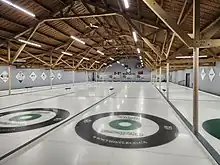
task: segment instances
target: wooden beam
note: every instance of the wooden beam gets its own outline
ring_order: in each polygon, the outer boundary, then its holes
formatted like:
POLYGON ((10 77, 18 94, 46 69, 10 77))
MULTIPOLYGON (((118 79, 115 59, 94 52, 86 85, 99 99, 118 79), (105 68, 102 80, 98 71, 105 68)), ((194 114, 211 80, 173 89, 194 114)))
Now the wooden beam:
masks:
MULTIPOLYGON (((134 21, 142 24, 151 28, 158 29, 162 28, 161 27, 157 26, 150 21, 143 18, 140 19, 135 13, 133 13, 129 12, 129 18, 134 21)), ((119 9, 109 5, 109 8, 107 8, 103 5, 101 3, 97 3, 89 0, 85 0, 86 3, 91 5, 94 6, 98 7, 104 10, 111 12, 116 12, 122 16, 120 10, 117 10, 119 9)))
MULTIPOLYGON (((54 64, 53 66, 54 68, 61 59, 64 55, 63 52, 58 58, 54 64)), ((64 52, 66 52, 71 46, 74 42, 74 41, 73 39, 71 43, 69 43, 69 44, 67 48, 66 48, 64 52)))
MULTIPOLYGON (((45 19, 40 19, 36 18, 34 19, 38 20, 38 23, 36 24, 32 27, 31 27, 20 33, 19 33, 12 37, 14 39, 16 39, 25 34, 31 31, 31 30, 34 31, 35 27, 41 22, 43 22, 41 21, 45 19)), ((59 14, 61 10, 67 9, 70 5, 71 4, 68 4, 66 5, 57 11, 56 11, 50 15, 50 17, 54 17, 58 15, 59 14)), ((4 44, 8 42, 6 41, 3 42, 5 43, 1 43, 0 46, 0 47, 4 45, 4 44)))
POLYGON ((205 39, 209 39, 213 37, 216 33, 217 32, 219 31, 220 25, 220 16, 218 17, 212 22, 201 31, 202 38, 205 39))
POLYGON ((133 28, 134 28, 136 32, 140 35, 143 40, 153 51, 156 55, 162 59, 164 57, 161 57, 160 53, 156 48, 150 41, 148 41, 150 40, 145 37, 144 36, 141 32, 134 24, 127 15, 124 15, 124 17, 132 27, 133 28))
MULTIPOLYGON (((178 26, 179 25, 183 15, 184 11, 186 7, 186 5, 188 1, 189 0, 185 0, 184 4, 181 10, 179 17, 177 21, 178 26)), ((170 51, 174 40, 175 38, 175 33, 173 33, 172 36, 168 49, 166 56, 167 59, 169 56, 170 51)))
POLYGON ((191 46, 193 41, 192 40, 185 31, 182 30, 179 25, 177 25, 174 21, 160 6, 160 5, 157 4, 156 0, 143 0, 143 1, 157 16, 169 27, 171 31, 176 34, 183 43, 189 47, 191 46))
POLYGON ((179 24, 182 25, 185 21, 188 16, 192 11, 193 7, 193 1, 191 1, 190 7, 188 9, 185 13, 179 24))

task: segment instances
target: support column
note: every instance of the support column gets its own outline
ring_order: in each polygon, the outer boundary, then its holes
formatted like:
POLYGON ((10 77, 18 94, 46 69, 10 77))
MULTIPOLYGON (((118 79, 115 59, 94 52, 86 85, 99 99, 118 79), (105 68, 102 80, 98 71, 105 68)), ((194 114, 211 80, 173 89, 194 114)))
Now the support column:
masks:
POLYGON ((7 94, 11 95, 11 90, 12 82, 11 69, 11 65, 8 65, 8 87, 9 93, 7 94))
POLYGON ((75 79, 75 75, 74 64, 75 66, 74 59, 74 55, 72 55, 72 68, 73 66, 72 75, 72 83, 74 87, 75 79))
POLYGON ((161 66, 160 65, 159 72, 159 89, 161 92, 161 82, 162 70, 161 66))
POLYGON ((72 71, 72 81, 74 87, 75 79, 75 73, 76 72, 72 71))
POLYGON ((153 78, 152 80, 153 75, 152 77, 152 72, 151 70, 151 83, 153 83, 153 78))
POLYGON ((8 94, 11 95, 11 87, 12 83, 11 68, 11 58, 10 49, 10 45, 8 41, 8 51, 7 49, 8 53, 8 94))
POLYGON ((86 69, 86 83, 88 83, 88 73, 86 69))
POLYGON ((153 84, 155 84, 155 77, 154 79, 156 71, 154 69, 153 76, 153 84))
POLYGON ((158 84, 157 83, 157 76, 158 78, 157 72, 157 68, 155 72, 156 72, 155 75, 156 73, 156 78, 155 82, 156 88, 158 84))
POLYGON ((53 82, 52 76, 52 72, 53 74, 52 69, 53 64, 52 61, 52 52, 50 52, 50 89, 52 89, 53 84, 52 80, 53 82))
POLYGON ((193 77, 194 75, 193 80, 193 123, 194 133, 197 133, 198 131, 198 84, 199 68, 199 48, 194 48, 193 51, 193 77))
POLYGON ((169 99, 169 63, 167 63, 166 72, 167 73, 166 77, 167 81, 166 86, 167 90, 166 88, 167 96, 168 101, 169 99))
MULTIPOLYGON (((193 77, 194 75, 193 82, 193 128, 194 134, 198 133, 198 97, 198 85, 199 67, 199 48, 193 48, 193 77)), ((193 3, 193 28, 194 40, 199 40, 200 38, 200 0, 194 0, 193 3)))
POLYGON ((154 80, 154 86, 156 83, 157 71, 155 68, 154 73, 154 77, 155 75, 154 80))

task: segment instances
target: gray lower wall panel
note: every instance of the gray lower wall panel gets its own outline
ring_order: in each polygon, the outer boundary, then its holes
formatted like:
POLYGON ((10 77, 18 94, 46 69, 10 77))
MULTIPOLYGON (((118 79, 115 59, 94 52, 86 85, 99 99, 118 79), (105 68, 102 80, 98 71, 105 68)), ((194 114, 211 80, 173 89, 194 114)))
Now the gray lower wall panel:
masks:
MULTIPOLYGON (((50 85, 50 70, 40 69, 16 69, 15 67, 11 67, 12 83, 12 89, 23 88, 32 86, 33 87, 42 86, 46 86, 50 85), (22 72, 25 76, 24 80, 21 82, 18 81, 16 77, 16 75, 20 72, 22 72), (33 82, 32 80, 30 77, 30 76, 33 71, 36 75, 37 76, 35 80, 33 82), (41 76, 43 72, 46 74, 47 77, 44 81, 41 77, 41 76)), ((53 70, 53 73, 55 76, 53 80, 53 83, 54 85, 71 83, 73 82, 73 72, 60 70, 53 70), (57 74, 61 74, 62 75, 60 79, 58 78, 57 74)), ((75 72, 75 76, 74 79, 75 83, 82 82, 84 82, 92 79, 86 77, 86 75, 90 76, 91 78, 92 73, 90 72, 87 73, 87 74, 84 72, 75 72)), ((5 82, 1 79, 0 80, 0 90, 4 90, 8 89, 8 82, 9 81, 5 82)), ((0 69, 0 76, 4 71, 8 73, 8 67, 6 66, 1 66, 0 69)))
MULTIPOLYGON (((199 72, 199 89, 203 91, 204 91, 218 95, 220 95, 220 63, 217 63, 217 65, 213 67, 205 67, 200 67, 199 72), (210 73, 211 68, 213 69, 215 75, 212 81, 211 80, 209 76, 209 71, 210 73), (203 68, 205 72, 205 76, 203 80, 201 75, 203 68)), ((190 73, 190 87, 193 87, 193 70, 191 69, 184 69, 186 70, 179 71, 175 71, 171 72, 172 81, 173 83, 177 83, 181 81, 185 81, 186 79, 186 73, 190 73)))

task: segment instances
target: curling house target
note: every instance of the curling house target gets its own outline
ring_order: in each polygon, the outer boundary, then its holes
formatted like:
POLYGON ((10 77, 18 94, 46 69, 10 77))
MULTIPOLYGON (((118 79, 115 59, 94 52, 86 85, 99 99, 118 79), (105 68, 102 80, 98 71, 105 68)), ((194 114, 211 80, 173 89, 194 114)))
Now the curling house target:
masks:
POLYGON ((69 116, 69 112, 65 110, 52 108, 32 108, 34 109, 29 109, 12 111, 0 113, 0 133, 11 133, 25 131, 44 127, 55 124, 65 119, 69 116))
POLYGON ((76 125, 75 130, 78 135, 82 138, 90 142, 101 145, 105 146, 121 148, 146 148, 150 147, 159 146, 170 142, 175 139, 178 135, 178 130, 176 126, 170 122, 166 120, 159 117, 146 114, 130 112, 113 112, 109 113, 105 113, 93 115, 86 118, 80 121, 76 125))

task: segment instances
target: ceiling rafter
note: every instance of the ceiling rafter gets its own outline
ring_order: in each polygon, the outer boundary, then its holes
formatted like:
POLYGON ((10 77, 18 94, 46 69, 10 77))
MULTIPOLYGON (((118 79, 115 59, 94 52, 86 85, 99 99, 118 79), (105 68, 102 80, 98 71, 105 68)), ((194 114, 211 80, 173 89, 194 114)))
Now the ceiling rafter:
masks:
POLYGON ((167 12, 162 9, 157 3, 155 0, 143 0, 144 3, 159 17, 170 29, 171 30, 176 34, 183 43, 189 47, 191 46, 193 42, 192 40, 185 31, 182 30, 179 25, 177 25, 167 13, 167 12))
MULTIPOLYGON (((118 6, 116 1, 104 0, 96 0, 96 2, 88 0, 57 0, 55 9, 52 0, 45 1, 33 0, 36 8, 39 12, 35 19, 26 18, 30 20, 29 28, 23 19, 27 17, 22 13, 20 19, 15 20, 9 15, 4 15, 0 27, 0 36, 3 46, 0 50, 2 59, 0 64, 7 64, 7 48, 6 41, 11 41, 13 45, 10 50, 12 65, 23 67, 25 66, 32 67, 42 66, 46 68, 50 68, 52 64, 58 63, 53 69, 63 68, 74 70, 77 65, 83 57, 89 58, 89 61, 83 61, 76 69, 98 69, 104 62, 110 65, 113 61, 108 58, 112 56, 115 60, 119 60, 123 58, 134 58, 138 59, 138 55, 143 55, 143 60, 145 65, 152 69, 153 68, 160 65, 160 58, 162 63, 169 61, 176 62, 176 55, 191 55, 192 51, 181 43, 187 36, 192 37, 188 19, 189 15, 192 11, 192 1, 172 1, 172 4, 179 6, 178 10, 169 11, 170 0, 158 0, 159 6, 156 2, 153 6, 145 5, 147 1, 157 2, 150 0, 138 0, 130 2, 130 9, 124 9, 124 5, 118 6), (70 46, 68 52, 74 55, 61 55, 72 41, 69 36, 73 34, 87 43, 84 46, 76 42, 70 46), (30 41, 43 45, 41 49, 29 45, 23 46, 17 40, 18 38, 27 39, 32 35, 30 41), (137 31, 139 39, 138 42, 134 42, 132 35, 132 31, 137 31), (179 19, 170 23, 170 19, 166 19, 170 11, 174 17, 179 19), (175 32, 181 36, 183 40, 175 39, 175 32), (178 25, 182 25, 180 31, 173 31, 178 28, 178 25), (35 29, 34 27, 39 26, 39 21, 43 27, 35 29), (137 47, 141 49, 141 54, 137 53, 137 47), (104 56, 97 52, 97 50, 104 52, 104 56), (184 33, 180 32, 183 29, 189 29, 184 33), (164 54, 169 55, 169 57, 165 59, 164 54), (93 63, 96 59, 100 64, 93 63), (51 16, 54 12, 58 12, 58 14, 51 16), (25 30, 19 34, 15 32, 25 30), (26 62, 17 62, 22 59, 26 62), (53 33, 47 33, 50 29, 53 33), (163 34, 164 29, 168 33, 163 34), (157 35, 162 35, 159 37, 153 37, 157 35), (76 18, 76 22, 71 21, 76 18), (161 22, 159 18, 163 17, 161 22), (150 9, 154 9, 152 13, 150 9), (169 26, 167 28, 164 23, 169 26), (52 56, 52 63, 50 62, 52 56)), ((201 55, 208 55, 208 57, 201 60, 208 62, 203 64, 208 64, 212 65, 219 61, 219 48, 212 49, 211 47, 220 45, 220 39, 211 39, 214 34, 219 35, 217 31, 220 17, 208 19, 208 16, 204 14, 204 10, 202 7, 201 11, 206 18, 201 20, 203 26, 206 25, 201 32, 203 38, 197 42, 192 39, 192 46, 200 47, 200 51, 201 55), (210 23, 208 20, 212 20, 210 23)), ((181 66, 177 68, 183 68, 191 64, 179 59, 178 64, 173 63, 173 66, 181 66)), ((211 17, 218 16, 217 10, 211 17)), ((212 12, 207 8, 205 12, 212 12)))
MULTIPOLYGON (((157 33, 155 33, 153 37, 153 43, 155 43, 157 35, 157 33)), ((164 0, 160 0, 160 4, 161 8, 163 8, 164 0)), ((156 21, 156 25, 158 25, 160 20, 159 19, 157 16, 156 21)))
MULTIPOLYGON (((159 29, 163 27, 157 26, 153 23, 152 22, 152 21, 147 20, 144 18, 138 18, 135 13, 130 13, 129 11, 129 15, 130 19, 131 19, 136 22, 140 23, 146 26, 154 29, 159 29)), ((96 6, 107 11, 112 12, 117 12, 120 16, 121 14, 120 10, 119 10, 116 8, 112 6, 111 5, 108 9, 103 5, 99 3, 97 3, 87 0, 85 0, 87 4, 89 4, 93 6, 96 6)))
MULTIPOLYGON (((19 33, 12 37, 12 38, 16 38, 15 39, 23 35, 28 32, 29 32, 35 28, 42 20, 38 20, 38 24, 37 22, 36 25, 27 29, 24 31, 19 33)), ((66 6, 56 11, 52 14, 52 18, 53 17, 59 14, 61 10, 63 10, 69 7, 71 5, 67 4, 66 6)), ((0 47, 7 43, 7 41, 4 41, 4 43, 2 43, 1 42, 0 47)))

